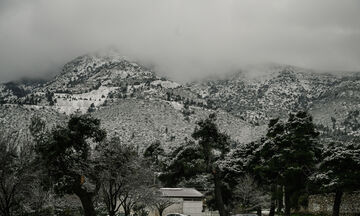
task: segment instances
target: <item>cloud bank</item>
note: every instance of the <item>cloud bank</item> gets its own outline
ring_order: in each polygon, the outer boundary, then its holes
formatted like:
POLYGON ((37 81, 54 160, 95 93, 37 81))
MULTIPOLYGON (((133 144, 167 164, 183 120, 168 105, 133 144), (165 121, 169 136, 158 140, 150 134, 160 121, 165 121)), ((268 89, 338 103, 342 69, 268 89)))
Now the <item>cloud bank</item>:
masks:
POLYGON ((176 79, 186 79, 216 73, 223 73, 240 68, 245 65, 271 62, 295 65, 308 68, 337 71, 360 70, 360 1, 356 0, 239 0, 50 0, 0 0, 0 81, 7 81, 24 76, 39 77, 51 72, 56 72, 66 62, 79 55, 108 47, 117 47, 121 54, 140 61, 152 63, 162 73, 176 79))

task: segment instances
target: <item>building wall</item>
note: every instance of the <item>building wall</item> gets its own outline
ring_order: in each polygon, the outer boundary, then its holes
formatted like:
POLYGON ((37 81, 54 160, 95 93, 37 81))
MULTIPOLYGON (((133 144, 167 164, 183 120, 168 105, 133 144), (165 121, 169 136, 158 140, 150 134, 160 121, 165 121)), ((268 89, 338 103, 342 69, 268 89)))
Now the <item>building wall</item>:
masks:
MULTIPOLYGON (((189 201, 181 199, 173 199, 173 200, 175 203, 164 210, 163 215, 164 216, 171 213, 178 213, 193 216, 203 216, 202 207, 203 209, 203 204, 202 200, 198 201, 189 201)), ((159 215, 157 211, 158 210, 152 209, 149 214, 151 216, 159 216, 159 215)))
MULTIPOLYGON (((331 193, 332 194, 316 195, 310 195, 309 200, 308 211, 312 213, 322 213, 331 214, 332 212, 333 205, 334 199, 335 194, 331 193)), ((360 192, 355 192, 351 193, 345 193, 342 198, 342 201, 340 209, 340 213, 343 215, 351 215, 360 214, 360 192)))
POLYGON ((183 204, 183 214, 193 216, 202 216, 203 202, 201 201, 184 201, 183 204))
POLYGON ((179 213, 183 214, 183 200, 181 199, 174 199, 175 203, 165 209, 163 213, 163 216, 166 216, 167 214, 174 213, 179 213))

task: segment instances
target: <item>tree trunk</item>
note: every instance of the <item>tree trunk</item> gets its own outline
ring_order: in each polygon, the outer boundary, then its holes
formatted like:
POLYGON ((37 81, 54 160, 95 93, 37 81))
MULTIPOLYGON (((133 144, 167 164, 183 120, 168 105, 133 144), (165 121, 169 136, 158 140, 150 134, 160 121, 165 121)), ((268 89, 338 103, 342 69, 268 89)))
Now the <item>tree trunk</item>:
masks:
POLYGON ((279 195, 278 198, 277 203, 278 201, 278 205, 277 212, 281 212, 283 208, 283 194, 284 196, 283 191, 283 187, 281 186, 277 188, 277 191, 279 195))
POLYGON ((333 207, 333 214, 331 215, 335 216, 339 216, 341 203, 341 199, 343 194, 343 192, 338 190, 339 191, 336 191, 333 207))
POLYGON ((162 216, 163 214, 164 209, 158 209, 159 213, 159 216, 162 216))
POLYGON ((276 194, 277 190, 276 185, 272 184, 271 187, 271 194, 270 207, 269 216, 274 216, 275 214, 275 208, 276 194))
POLYGON ((271 200, 270 207, 269 216, 274 216, 275 214, 275 199, 274 195, 271 196, 271 200))
POLYGON ((215 197, 216 203, 220 216, 227 216, 227 212, 226 212, 222 196, 221 185, 221 183, 216 173, 212 176, 214 177, 215 191, 215 197))
POLYGON ((130 216, 131 212, 131 207, 125 204, 126 205, 123 205, 124 212, 124 216, 130 216))
POLYGON ((96 212, 93 205, 92 197, 92 193, 90 193, 80 187, 74 193, 80 198, 84 212, 84 216, 96 216, 96 212))
POLYGON ((261 207, 259 207, 255 210, 257 210, 257 216, 262 216, 262 211, 261 207))
POLYGON ((290 198, 290 193, 288 188, 286 186, 285 188, 285 210, 284 215, 286 216, 290 216, 291 207, 290 198))
POLYGON ((110 212, 109 210, 109 216, 115 216, 115 212, 111 210, 110 212))

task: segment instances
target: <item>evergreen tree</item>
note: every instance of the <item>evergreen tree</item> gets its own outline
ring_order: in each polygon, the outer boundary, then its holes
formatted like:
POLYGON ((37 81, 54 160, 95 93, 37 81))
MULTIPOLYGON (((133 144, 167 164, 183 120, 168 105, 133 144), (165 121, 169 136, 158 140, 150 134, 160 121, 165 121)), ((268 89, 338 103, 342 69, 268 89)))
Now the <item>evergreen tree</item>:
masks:
POLYGON ((219 131, 215 122, 216 118, 215 114, 211 114, 207 119, 199 121, 197 126, 191 136, 198 142, 189 141, 185 146, 182 146, 175 150, 172 156, 174 158, 167 167, 166 172, 160 177, 168 184, 173 185, 179 183, 183 178, 188 179, 203 174, 209 174, 214 185, 214 193, 217 210, 218 209, 221 216, 228 216, 228 211, 225 205, 223 194, 224 185, 223 178, 223 174, 220 169, 219 166, 220 161, 224 159, 225 155, 229 152, 229 137, 219 131))
POLYGON ((296 207, 298 203, 299 194, 306 193, 306 189, 310 175, 314 172, 317 161, 320 155, 320 148, 317 140, 318 134, 312 121, 312 117, 306 112, 301 111, 294 114, 290 114, 289 118, 287 122, 283 122, 278 119, 274 119, 270 121, 266 138, 260 148, 261 162, 256 170, 268 178, 274 185, 278 184, 284 187, 285 207, 285 215, 290 215, 290 211, 292 207, 296 207))
POLYGON ((99 143, 104 139, 106 135, 105 131, 100 128, 100 120, 91 117, 87 115, 73 115, 66 126, 58 126, 49 132, 41 133, 40 130, 44 127, 32 127, 32 132, 37 142, 36 147, 37 152, 44 168, 48 174, 48 180, 53 187, 56 193, 60 195, 67 194, 75 194, 80 198, 84 211, 85 216, 96 216, 93 204, 93 197, 97 189, 96 178, 96 174, 94 170, 91 154, 90 142, 95 143, 99 143))
POLYGON ((95 111, 96 109, 95 105, 94 104, 93 102, 88 109, 89 114, 90 113, 95 111))
POLYGON ((145 149, 144 153, 144 157, 150 159, 150 160, 156 168, 161 168, 162 166, 161 157, 163 157, 165 156, 165 152, 161 145, 160 141, 158 140, 152 143, 145 149))
MULTIPOLYGON (((271 183, 267 178, 262 176, 255 172, 255 168, 260 162, 260 155, 258 150, 262 143, 262 139, 257 141, 242 145, 239 145, 228 154, 222 162, 221 165, 222 172, 224 173, 224 179, 230 188, 237 188, 240 190, 231 190, 231 193, 228 195, 234 204, 233 207, 236 208, 240 204, 243 209, 246 206, 245 210, 256 210, 261 213, 261 208, 265 206, 266 202, 253 203, 253 206, 249 205, 250 203, 239 202, 239 197, 243 196, 243 192, 247 190, 253 189, 258 192, 263 191, 264 193, 270 189, 268 185, 271 183), (244 182, 250 183, 246 186, 244 182), (253 181, 248 181, 251 179, 253 181)), ((254 200, 264 200, 263 198, 267 196, 254 196, 250 197, 254 200)), ((258 195, 261 193, 257 193, 258 195)))
POLYGON ((344 192, 358 190, 360 189, 360 185, 359 181, 360 177, 360 145, 353 143, 342 143, 334 142, 325 148, 324 147, 323 155, 323 159, 320 165, 319 172, 314 175, 314 180, 321 185, 320 189, 326 192, 331 192, 335 193, 335 197, 333 205, 333 216, 339 216, 340 211, 341 199, 344 192))

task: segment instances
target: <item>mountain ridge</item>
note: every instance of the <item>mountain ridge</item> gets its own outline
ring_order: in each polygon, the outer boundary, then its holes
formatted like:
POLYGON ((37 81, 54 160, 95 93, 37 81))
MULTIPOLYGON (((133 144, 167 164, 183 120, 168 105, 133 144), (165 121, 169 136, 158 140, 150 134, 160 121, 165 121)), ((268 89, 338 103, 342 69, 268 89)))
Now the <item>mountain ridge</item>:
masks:
POLYGON ((355 135, 359 135, 359 129, 353 126, 358 122, 358 115, 353 115, 360 107, 360 73, 350 73, 339 75, 314 73, 314 71, 287 65, 272 65, 268 67, 245 69, 217 78, 181 84, 164 77, 159 76, 153 71, 139 64, 119 55, 96 54, 81 56, 65 64, 62 71, 53 79, 45 83, 18 83, 0 85, 0 100, 2 108, 2 113, 11 113, 11 106, 22 106, 18 109, 33 110, 43 110, 46 114, 51 110, 56 111, 62 117, 76 112, 89 113, 101 119, 106 128, 112 134, 120 134, 122 140, 138 145, 140 149, 152 142, 159 140, 169 148, 173 145, 178 145, 184 141, 185 137, 189 138, 198 120, 213 112, 218 113, 218 121, 220 129, 230 135, 236 142, 243 143, 254 141, 264 134, 268 120, 275 117, 285 118, 289 112, 299 110, 308 110, 314 117, 315 123, 334 130, 351 130, 355 135), (250 72, 261 69, 264 75, 259 77, 255 76, 250 72), (169 126, 162 127, 159 123, 169 126), (158 116, 153 119, 149 116, 158 116))

